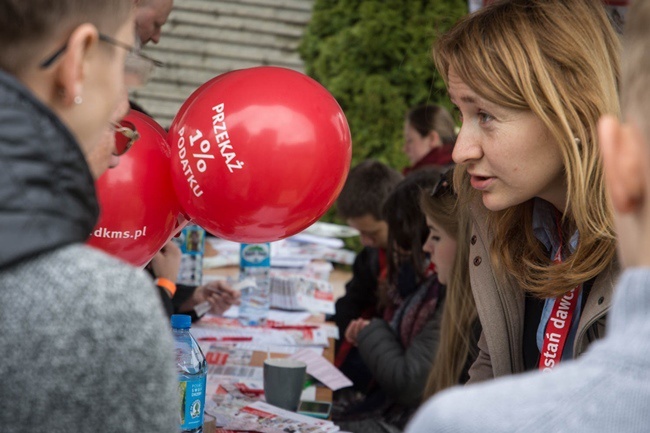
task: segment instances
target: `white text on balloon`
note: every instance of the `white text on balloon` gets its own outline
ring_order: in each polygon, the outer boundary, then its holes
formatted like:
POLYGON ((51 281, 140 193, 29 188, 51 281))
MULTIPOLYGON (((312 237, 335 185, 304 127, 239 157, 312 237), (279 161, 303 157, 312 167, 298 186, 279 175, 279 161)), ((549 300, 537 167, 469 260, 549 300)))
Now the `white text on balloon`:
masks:
POLYGON ((232 174, 234 169, 241 169, 245 163, 236 160, 236 164, 231 164, 231 161, 236 158, 236 154, 230 142, 230 140, 224 119, 225 115, 224 110, 225 104, 222 103, 213 107, 213 111, 215 111, 216 115, 212 117, 213 123, 213 131, 215 135, 215 139, 220 150, 221 155, 224 157, 228 171, 232 174), (234 151, 233 152, 225 153, 226 148, 234 151), (224 132, 217 132, 222 131, 224 132))
POLYGON ((189 163, 188 159, 186 159, 187 151, 185 147, 184 127, 179 132, 178 146, 179 150, 178 154, 180 158, 180 162, 183 167, 183 173, 186 177, 186 179, 195 196, 200 197, 203 193, 200 186, 195 178, 193 173, 192 168, 189 163))

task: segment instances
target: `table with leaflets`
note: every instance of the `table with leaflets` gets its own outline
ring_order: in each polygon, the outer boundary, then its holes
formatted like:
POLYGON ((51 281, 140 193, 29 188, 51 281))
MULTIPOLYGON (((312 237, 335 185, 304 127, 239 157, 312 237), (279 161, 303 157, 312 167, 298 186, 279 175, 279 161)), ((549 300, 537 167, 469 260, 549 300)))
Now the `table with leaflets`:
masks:
MULTIPOLYGON (((207 315, 193 325, 191 332, 200 344, 208 363, 205 413, 215 418, 216 426, 229 431, 285 432, 290 431, 319 432, 336 432, 339 428, 329 421, 288 412, 265 403, 263 396, 263 361, 269 357, 293 357, 307 362, 309 380, 300 400, 332 401, 332 391, 352 384, 332 365, 334 358, 334 342, 338 335, 338 328, 333 324, 324 322, 325 315, 306 311, 271 310, 265 326, 242 326, 237 319, 237 308, 225 312, 224 317, 207 315)), ((235 275, 237 271, 231 268, 204 271, 206 279, 235 275)))
MULTIPOLYGON (((300 432, 335 432, 340 430, 330 421, 285 411, 265 403, 263 392, 263 362, 270 357, 291 357, 306 362, 308 379, 300 400, 332 401, 332 391, 352 385, 351 381, 333 366, 334 354, 334 340, 338 338, 338 327, 324 321, 326 315, 334 314, 334 301, 345 293, 344 284, 351 279, 351 272, 335 268, 331 263, 352 266, 355 254, 345 249, 341 237, 359 235, 349 227, 318 222, 304 232, 271 244, 270 303, 272 308, 264 326, 243 326, 238 322, 238 307, 233 307, 221 317, 208 315, 193 325, 192 332, 202 348, 208 363, 205 414, 216 422, 217 431, 253 431, 273 433, 300 432)), ((206 243, 203 261, 203 283, 216 279, 226 279, 233 283, 239 279, 240 244, 210 237, 206 243)))

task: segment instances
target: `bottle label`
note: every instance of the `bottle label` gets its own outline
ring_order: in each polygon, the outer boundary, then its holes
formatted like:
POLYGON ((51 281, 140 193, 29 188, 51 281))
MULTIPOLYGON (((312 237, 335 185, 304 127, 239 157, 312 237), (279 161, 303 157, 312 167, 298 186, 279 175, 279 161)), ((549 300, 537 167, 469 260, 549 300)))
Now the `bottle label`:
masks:
POLYGON ((205 400, 205 393, 206 375, 185 381, 179 381, 178 387, 180 402, 180 422, 182 430, 190 430, 199 427, 203 425, 203 416, 205 400))
POLYGON ((202 283, 202 276, 203 260, 205 244, 205 230, 199 226, 191 224, 183 228, 179 236, 173 239, 180 249, 182 253, 178 276, 176 283, 192 286, 200 286, 202 283))
POLYGON ((240 262, 242 270, 249 268, 270 268, 270 243, 263 243, 261 244, 242 244, 240 252, 240 262))

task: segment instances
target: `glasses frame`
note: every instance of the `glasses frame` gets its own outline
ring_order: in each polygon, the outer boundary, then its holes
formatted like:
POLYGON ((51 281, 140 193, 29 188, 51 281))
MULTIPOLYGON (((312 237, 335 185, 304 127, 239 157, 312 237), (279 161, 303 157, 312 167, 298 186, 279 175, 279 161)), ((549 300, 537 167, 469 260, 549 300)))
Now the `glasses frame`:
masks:
POLYGON ((125 122, 134 127, 130 128, 121 123, 111 122, 111 128, 114 133, 120 133, 129 140, 124 148, 123 152, 118 152, 117 149, 113 153, 114 156, 121 156, 125 154, 134 144, 141 136, 133 124, 129 122, 125 122))
MULTIPOLYGON (((99 40, 112 45, 126 50, 128 54, 138 61, 143 61, 150 66, 146 72, 142 71, 143 78, 141 77, 143 84, 148 80, 148 76, 155 67, 165 67, 164 63, 142 53, 140 49, 115 39, 105 34, 100 33, 98 34, 99 40)), ((46 69, 56 62, 66 50, 68 46, 67 40, 64 45, 39 64, 40 69, 46 69)), ((129 62, 127 56, 127 67, 129 62)))

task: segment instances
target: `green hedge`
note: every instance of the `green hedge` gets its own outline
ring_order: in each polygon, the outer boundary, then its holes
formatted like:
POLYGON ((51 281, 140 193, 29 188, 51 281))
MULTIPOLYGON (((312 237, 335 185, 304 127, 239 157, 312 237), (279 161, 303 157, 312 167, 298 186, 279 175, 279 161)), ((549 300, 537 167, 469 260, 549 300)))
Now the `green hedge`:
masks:
POLYGON ((432 102, 449 106, 443 82, 433 67, 431 48, 437 34, 442 33, 467 12, 467 0, 316 0, 312 16, 300 46, 300 52, 306 66, 306 72, 323 85, 333 94, 345 112, 352 133, 353 147, 353 165, 369 157, 378 159, 400 170, 408 161, 401 151, 404 114, 408 108, 421 103, 432 102))

